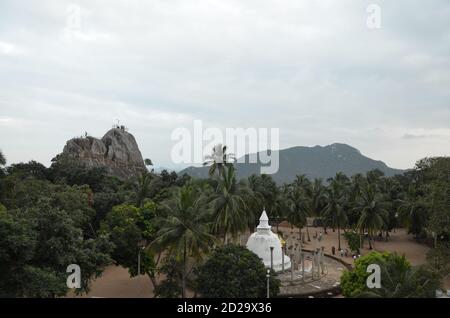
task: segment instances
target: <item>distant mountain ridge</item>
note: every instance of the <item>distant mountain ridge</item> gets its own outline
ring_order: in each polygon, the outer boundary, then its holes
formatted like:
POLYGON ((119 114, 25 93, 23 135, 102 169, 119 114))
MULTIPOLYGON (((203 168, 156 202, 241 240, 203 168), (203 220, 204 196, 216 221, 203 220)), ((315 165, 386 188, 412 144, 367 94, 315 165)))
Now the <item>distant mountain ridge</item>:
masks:
MULTIPOLYGON (((301 146, 293 147, 273 152, 279 152, 279 169, 277 173, 271 175, 275 181, 279 184, 291 182, 295 179, 296 175, 305 174, 309 179, 320 178, 325 180, 334 176, 337 172, 341 172, 350 177, 358 173, 365 173, 371 170, 377 169, 383 172, 387 176, 391 176, 404 173, 404 170, 391 168, 381 161, 372 159, 365 156, 357 149, 346 144, 336 143, 326 146, 321 146, 307 147, 301 146)), ((236 163, 237 179, 246 178, 253 174, 260 175, 261 164, 258 159, 258 163, 236 163)), ((188 167, 180 172, 180 174, 186 173, 191 176, 199 178, 207 178, 209 167, 188 167)), ((259 153, 245 156, 245 162, 249 162, 249 158, 259 157, 259 153)))

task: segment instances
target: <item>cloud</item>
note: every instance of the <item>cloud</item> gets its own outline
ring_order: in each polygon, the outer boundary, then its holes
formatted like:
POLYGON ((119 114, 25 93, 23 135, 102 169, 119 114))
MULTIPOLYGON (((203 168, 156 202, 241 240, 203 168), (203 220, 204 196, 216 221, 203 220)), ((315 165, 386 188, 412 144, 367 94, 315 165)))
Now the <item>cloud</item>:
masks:
POLYGON ((338 141, 349 143, 364 153, 398 168, 409 168, 421 157, 445 153, 449 143, 450 103, 450 4, 445 0, 422 1, 418 0, 380 1, 382 29, 369 30, 366 25, 368 1, 309 1, 287 0, 282 4, 274 0, 174 0, 128 1, 80 0, 73 6, 73 1, 43 1, 26 3, 4 0, 0 5, 0 118, 10 118, 9 122, 0 121, 0 133, 9 137, 0 141, 0 146, 13 162, 35 159, 46 163, 61 150, 66 140, 85 131, 100 137, 118 119, 130 128, 140 144, 143 153, 158 165, 170 165, 171 131, 179 127, 192 127, 192 119, 202 119, 207 127, 280 127, 281 146, 328 144, 338 141), (426 145, 420 136, 428 136, 426 145))
POLYGON ((418 139, 431 138, 434 136, 432 135, 418 135, 412 134, 406 133, 408 134, 404 134, 402 138, 405 139, 418 139))
POLYGON ((14 55, 19 54, 23 51, 15 45, 14 44, 0 41, 0 56, 1 54, 8 55, 14 55))

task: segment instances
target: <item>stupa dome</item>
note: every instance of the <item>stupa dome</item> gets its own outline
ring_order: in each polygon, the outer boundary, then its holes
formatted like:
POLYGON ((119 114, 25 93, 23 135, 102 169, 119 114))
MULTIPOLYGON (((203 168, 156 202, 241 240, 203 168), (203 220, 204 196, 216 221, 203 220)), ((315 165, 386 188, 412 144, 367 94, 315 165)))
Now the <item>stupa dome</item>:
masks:
MULTIPOLYGON (((249 238, 246 247, 251 251, 258 255, 262 260, 267 269, 271 267, 271 247, 273 247, 273 268, 275 272, 280 272, 283 268, 282 264, 283 260, 282 253, 283 253, 282 246, 280 239, 276 234, 271 231, 271 227, 269 224, 269 220, 265 210, 260 217, 260 222, 257 228, 257 232, 253 233, 249 238)), ((289 257, 285 255, 284 258, 284 270, 290 269, 291 265, 291 262, 289 257)))

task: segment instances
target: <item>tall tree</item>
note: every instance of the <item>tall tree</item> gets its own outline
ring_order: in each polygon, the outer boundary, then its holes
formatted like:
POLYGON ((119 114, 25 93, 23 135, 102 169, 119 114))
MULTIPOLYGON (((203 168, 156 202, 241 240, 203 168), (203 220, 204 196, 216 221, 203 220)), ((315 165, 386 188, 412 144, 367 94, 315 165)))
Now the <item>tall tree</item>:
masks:
POLYGON ((186 298, 186 287, 188 259, 190 256, 200 260, 206 252, 211 248, 215 238, 209 233, 210 227, 208 221, 210 216, 207 210, 207 200, 191 183, 177 189, 177 190, 172 198, 163 204, 164 208, 167 212, 167 216, 161 219, 160 228, 156 235, 156 239, 152 242, 151 247, 161 248, 162 247, 166 250, 168 257, 175 257, 175 259, 182 262, 182 284, 181 289, 183 298, 186 298))
MULTIPOLYGON (((322 183, 322 179, 316 179, 305 189, 306 195, 306 203, 307 215, 317 217, 321 215, 325 207, 325 198, 324 191, 325 189, 322 183)), ((308 241, 310 241, 308 226, 307 222, 307 231, 308 241)), ((326 234, 326 228, 324 225, 324 231, 326 234)))
POLYGON ((283 212, 280 206, 281 202, 279 196, 279 191, 275 182, 270 175, 262 174, 261 176, 251 175, 248 179, 248 185, 246 190, 251 193, 243 195, 247 204, 247 209, 253 211, 254 218, 251 221, 254 227, 250 229, 253 231, 255 226, 262 210, 265 209, 271 219, 275 219, 278 231, 278 225, 281 215, 283 212))
POLYGON ((157 229, 156 220, 156 204, 152 202, 146 202, 140 208, 129 204, 121 204, 113 207, 101 225, 101 229, 102 233, 110 235, 110 240, 115 246, 112 253, 112 257, 116 263, 128 269, 130 276, 133 277, 140 275, 139 271, 146 274, 150 279, 154 287, 156 287, 156 282, 155 273, 158 262, 152 250, 144 250, 142 249, 155 239, 157 229), (140 258, 140 268, 138 268, 138 261, 140 258))
POLYGON ((383 228, 388 218, 388 212, 386 209, 386 204, 381 194, 376 189, 375 185, 367 183, 361 190, 361 194, 354 208, 360 215, 357 225, 358 230, 363 235, 367 230, 369 242, 369 249, 372 249, 372 239, 375 233, 383 228))
POLYGON ((347 192, 347 183, 348 181, 344 175, 338 173, 335 177, 329 180, 330 182, 329 186, 325 192, 325 196, 327 204, 323 211, 323 214, 326 220, 329 221, 334 230, 336 227, 338 231, 338 249, 341 250, 341 240, 340 229, 347 224, 347 215, 345 209, 346 200, 347 192))
POLYGON ((234 163, 235 159, 234 154, 227 154, 227 145, 218 144, 213 147, 211 155, 206 156, 205 161, 203 164, 205 166, 210 166, 209 172, 209 176, 213 176, 217 170, 219 177, 223 174, 225 169, 234 163))
POLYGON ((304 192, 300 186, 293 184, 286 188, 285 196, 287 200, 287 204, 288 208, 287 217, 288 220, 291 225, 297 227, 299 231, 299 239, 302 243, 302 229, 307 223, 307 209, 305 196, 304 192))
POLYGON ((230 234, 234 237, 245 229, 248 222, 248 215, 246 215, 246 206, 243 193, 240 186, 236 181, 234 166, 230 165, 228 169, 224 172, 211 202, 212 203, 214 219, 214 226, 213 228, 215 233, 224 235, 224 243, 228 244, 228 234, 230 234))
POLYGON ((405 194, 403 199, 399 199, 398 216, 401 223, 408 227, 409 233, 413 233, 416 238, 418 238, 424 227, 426 223, 427 217, 427 208, 426 203, 422 197, 417 193, 416 185, 410 185, 405 194))
POLYGON ((138 207, 142 207, 144 202, 145 198, 147 198, 150 193, 153 176, 148 172, 144 172, 140 177, 138 183, 136 191, 136 204, 138 207))

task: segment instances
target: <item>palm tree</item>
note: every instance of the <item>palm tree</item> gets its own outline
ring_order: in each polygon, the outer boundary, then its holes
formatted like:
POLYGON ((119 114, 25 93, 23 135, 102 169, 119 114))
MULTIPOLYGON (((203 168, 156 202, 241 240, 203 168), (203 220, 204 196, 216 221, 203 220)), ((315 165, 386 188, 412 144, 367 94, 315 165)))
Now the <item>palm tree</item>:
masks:
POLYGON ((289 222, 292 226, 296 226, 299 230, 299 239, 302 243, 302 229, 307 223, 307 210, 305 202, 306 201, 304 193, 300 187, 295 185, 290 185, 292 186, 286 188, 286 194, 285 194, 287 201, 287 205, 288 209, 287 214, 287 218, 289 222))
POLYGON ((210 166, 209 172, 209 176, 213 176, 217 170, 220 177, 224 172, 225 168, 230 166, 230 164, 234 163, 235 159, 234 154, 227 154, 227 145, 218 144, 213 147, 211 155, 206 156, 203 166, 210 166))
POLYGON ((347 225, 347 215, 344 207, 345 203, 347 190, 346 187, 347 186, 345 180, 339 172, 335 178, 330 178, 330 184, 325 193, 325 199, 327 203, 323 211, 324 218, 331 222, 333 229, 337 228, 338 232, 338 249, 341 250, 341 238, 340 231, 341 227, 347 225))
POLYGON ((358 212, 360 215, 357 225, 357 229, 363 234, 367 232, 369 236, 369 249, 372 249, 371 239, 376 232, 383 229, 388 217, 388 212, 386 209, 386 203, 383 199, 382 195, 378 192, 373 184, 366 184, 361 190, 361 194, 356 203, 354 210, 358 212))
MULTIPOLYGON (((313 183, 309 184, 311 185, 306 188, 306 203, 307 213, 309 216, 313 216, 317 217, 317 216, 321 215, 324 208, 324 187, 321 179, 315 179, 313 183)), ((307 226, 307 231, 308 241, 310 241, 309 233, 308 228, 308 223, 307 226)), ((326 235, 326 227, 324 223, 324 232, 326 235)))
POLYGON ((307 175, 302 174, 301 175, 297 175, 293 183, 295 186, 306 189, 307 188, 311 186, 311 182, 310 181, 306 176, 307 175))
POLYGON ((254 217, 260 218, 259 212, 265 209, 270 218, 276 218, 277 228, 278 230, 278 222, 282 212, 280 206, 279 191, 277 186, 275 182, 270 175, 263 174, 259 176, 252 174, 248 179, 248 190, 250 191, 250 195, 245 195, 246 201, 251 201, 249 206, 246 206, 259 214, 254 217))
POLYGON ((422 198, 418 195, 415 186, 411 185, 406 192, 404 199, 399 200, 398 215, 399 219, 401 223, 408 227, 410 233, 414 234, 416 238, 417 238, 426 222, 426 204, 422 198))
POLYGON ((220 233, 224 235, 224 243, 228 244, 228 234, 231 234, 235 238, 237 234, 245 230, 249 216, 245 214, 247 210, 243 194, 240 186, 236 181, 234 166, 230 165, 227 170, 223 173, 216 191, 211 202, 213 207, 214 221, 213 229, 215 233, 220 233))
POLYGON ((245 209, 245 215, 247 215, 247 226, 250 232, 254 232, 260 216, 259 213, 264 207, 264 197, 257 189, 255 181, 256 175, 251 175, 247 180, 247 184, 242 181, 238 184, 242 196, 244 201, 245 209))
POLYGON ((167 217, 161 218, 160 230, 157 232, 156 237, 151 246, 162 247, 166 249, 169 257, 173 256, 178 260, 182 260, 182 298, 186 297, 187 262, 189 257, 193 257, 200 260, 204 254, 209 251, 216 238, 209 233, 210 227, 208 221, 209 216, 207 208, 207 199, 191 184, 187 184, 177 190, 174 197, 163 203, 163 207, 167 212, 167 217))
POLYGON ((305 223, 307 234, 307 241, 311 241, 309 232, 309 228, 307 220, 307 217, 311 215, 307 205, 306 202, 308 200, 312 190, 311 187, 312 187, 311 182, 304 174, 300 174, 302 175, 297 175, 294 181, 293 180, 293 185, 299 189, 302 193, 303 198, 304 202, 304 208, 306 209, 305 214, 306 212, 306 223, 305 223))
POLYGON ((0 166, 2 166, 6 165, 6 159, 0 149, 0 166))
POLYGON ((139 181, 137 186, 136 195, 136 204, 138 207, 142 207, 144 202, 145 198, 149 195, 151 187, 151 184, 153 177, 150 173, 146 172, 145 172, 140 176, 139 181))
POLYGON ((278 234, 279 232, 279 228, 280 220, 287 216, 287 212, 289 211, 289 205, 287 200, 283 193, 278 191, 276 195, 276 197, 271 209, 271 214, 276 220, 276 230, 278 234))

